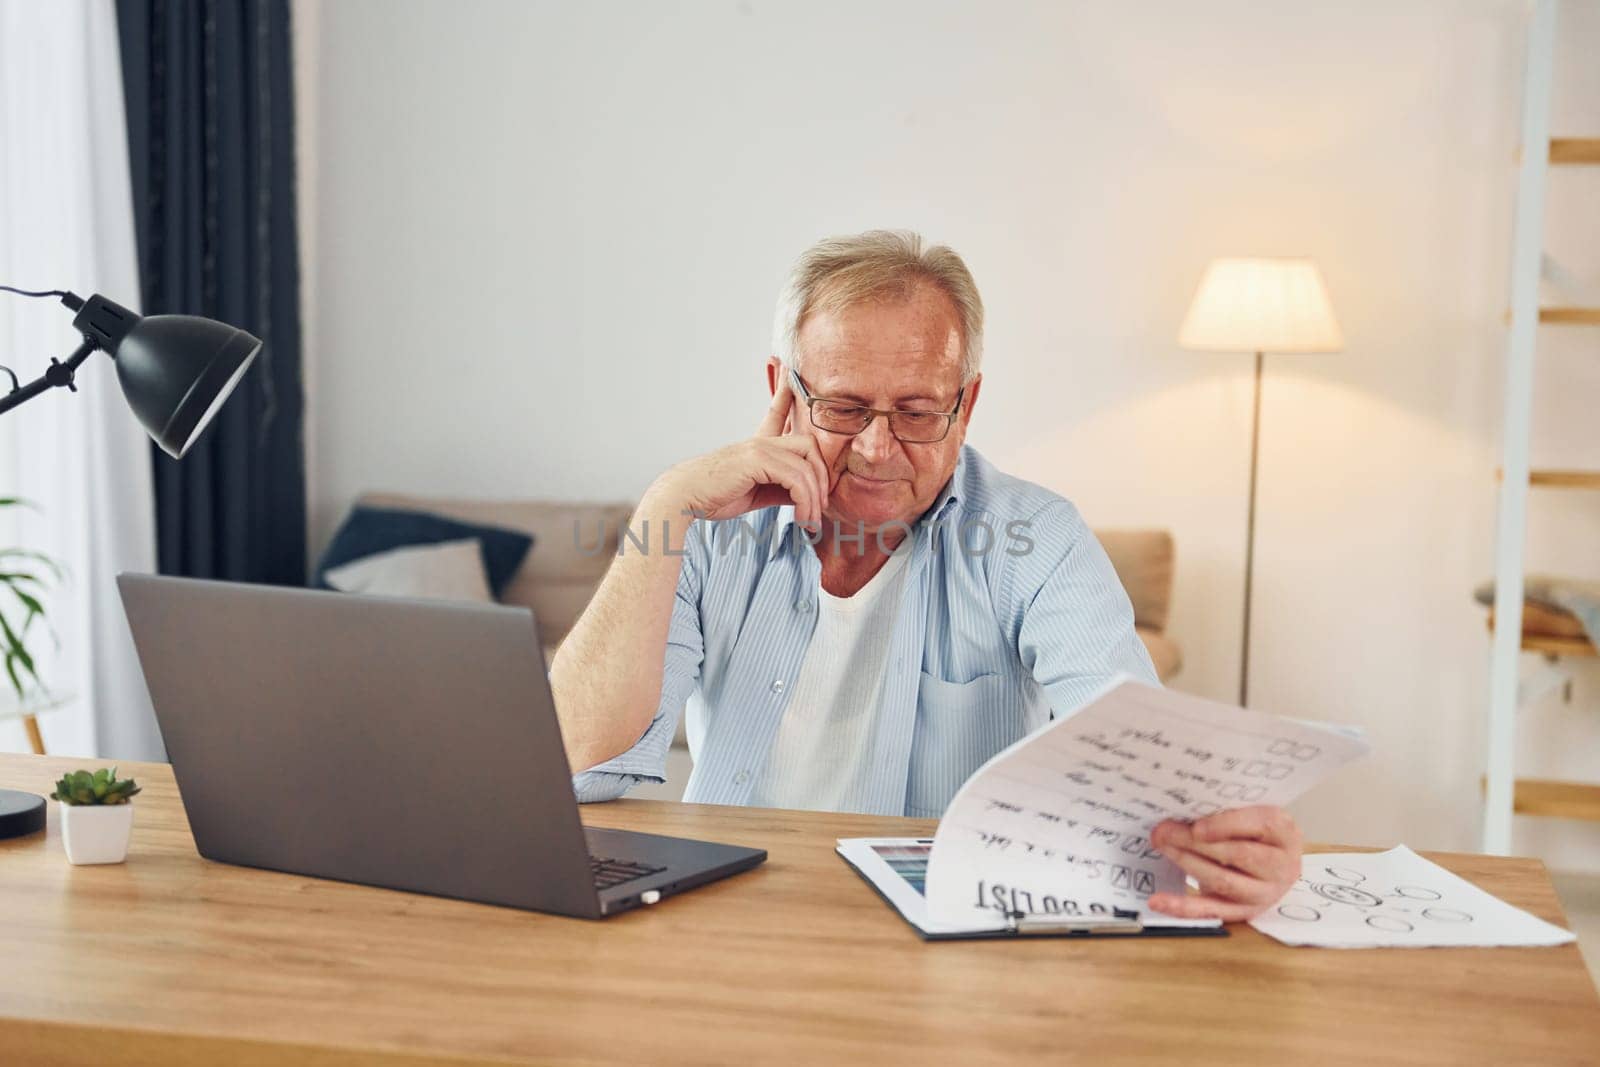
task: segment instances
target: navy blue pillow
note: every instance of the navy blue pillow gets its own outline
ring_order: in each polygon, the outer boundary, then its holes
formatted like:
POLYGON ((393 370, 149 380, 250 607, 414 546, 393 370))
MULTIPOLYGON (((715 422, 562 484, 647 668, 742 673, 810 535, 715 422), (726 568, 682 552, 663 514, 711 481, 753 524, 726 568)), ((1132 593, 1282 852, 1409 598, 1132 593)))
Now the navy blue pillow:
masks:
POLYGON ((469 524, 428 512, 356 506, 346 517, 317 564, 314 581, 316 588, 331 589, 325 579, 326 571, 352 561, 395 548, 475 538, 479 540, 489 586, 497 599, 532 547, 534 539, 526 533, 502 527, 469 524))

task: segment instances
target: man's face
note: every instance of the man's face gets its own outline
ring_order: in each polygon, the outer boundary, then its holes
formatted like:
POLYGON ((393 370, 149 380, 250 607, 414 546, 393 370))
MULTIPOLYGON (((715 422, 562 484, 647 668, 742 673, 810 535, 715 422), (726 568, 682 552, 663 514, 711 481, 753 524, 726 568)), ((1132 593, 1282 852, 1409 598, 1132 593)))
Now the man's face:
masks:
MULTIPOLYGON (((812 397, 851 401, 871 408, 949 412, 955 405, 960 387, 961 339, 958 312, 947 296, 933 286, 918 286, 908 299, 857 304, 842 311, 813 313, 803 324, 797 339, 797 371, 812 397)), ((852 535, 860 524, 870 536, 889 521, 910 524, 930 507, 954 470, 982 377, 971 382, 962 396, 961 411, 944 440, 932 443, 903 443, 893 435, 885 417, 875 417, 865 431, 853 436, 830 433, 812 425, 803 399, 796 397, 793 419, 796 427, 813 434, 831 474, 830 499, 824 517, 852 535)))

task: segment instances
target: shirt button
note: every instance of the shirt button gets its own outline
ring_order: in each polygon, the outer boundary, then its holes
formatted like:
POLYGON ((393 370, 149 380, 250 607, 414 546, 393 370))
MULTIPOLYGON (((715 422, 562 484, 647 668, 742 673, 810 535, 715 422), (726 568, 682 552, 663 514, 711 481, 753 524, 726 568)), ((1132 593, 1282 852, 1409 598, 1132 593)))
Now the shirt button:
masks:
POLYGON ((794 605, 795 610, 802 612, 808 610, 811 606, 808 600, 801 599, 796 601, 794 605))
POLYGON ((741 785, 747 782, 750 776, 748 772, 741 770, 734 777, 735 783, 741 785))
POLYGON ((771 690, 776 693, 782 691, 785 683, 782 679, 775 679, 771 685, 771 690))

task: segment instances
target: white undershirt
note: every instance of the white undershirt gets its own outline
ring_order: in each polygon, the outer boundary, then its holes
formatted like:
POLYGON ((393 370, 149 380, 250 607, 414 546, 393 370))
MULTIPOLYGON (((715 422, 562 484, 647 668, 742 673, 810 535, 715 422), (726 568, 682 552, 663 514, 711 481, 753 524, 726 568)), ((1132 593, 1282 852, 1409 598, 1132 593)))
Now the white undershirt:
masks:
POLYGON ((755 806, 832 811, 866 811, 866 791, 873 774, 872 744, 892 632, 902 590, 904 567, 910 551, 897 550, 867 584, 851 597, 837 597, 818 587, 818 620, 766 764, 749 803, 755 806))

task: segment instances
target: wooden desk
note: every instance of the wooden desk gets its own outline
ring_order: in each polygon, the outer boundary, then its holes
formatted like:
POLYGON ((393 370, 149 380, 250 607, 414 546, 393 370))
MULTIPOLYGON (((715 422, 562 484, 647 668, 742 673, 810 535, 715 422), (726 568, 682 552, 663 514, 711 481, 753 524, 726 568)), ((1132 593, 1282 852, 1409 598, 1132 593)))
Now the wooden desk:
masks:
MULTIPOLYGON (((62 852, 53 802, 47 834, 0 843, 0 1061, 9 1065, 115 1059, 121 1064, 608 1062, 1021 1062, 1025 1059, 1207 1063, 1593 1063, 1600 1054, 1600 1001, 1575 948, 1316 951, 1283 947, 1240 925, 1225 939, 923 943, 833 852, 835 837, 930 833, 932 822, 628 801, 585 808, 587 822, 765 846, 771 859, 760 869, 606 922, 575 920, 214 864, 198 858, 167 766, 122 764, 142 782, 129 861, 124 866, 70 867, 62 852)), ((1437 853, 1432 858, 1517 905, 1564 926, 1564 915, 1540 862, 1437 853)), ((61 771, 96 761, 0 754, 0 785, 47 793, 61 771)))

